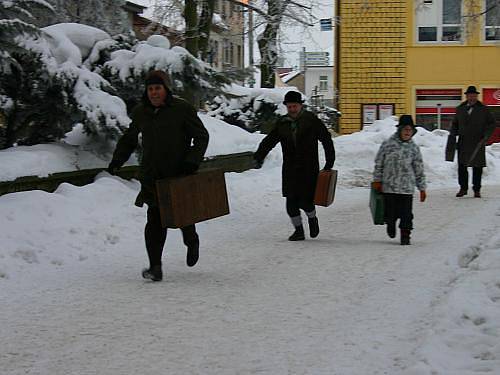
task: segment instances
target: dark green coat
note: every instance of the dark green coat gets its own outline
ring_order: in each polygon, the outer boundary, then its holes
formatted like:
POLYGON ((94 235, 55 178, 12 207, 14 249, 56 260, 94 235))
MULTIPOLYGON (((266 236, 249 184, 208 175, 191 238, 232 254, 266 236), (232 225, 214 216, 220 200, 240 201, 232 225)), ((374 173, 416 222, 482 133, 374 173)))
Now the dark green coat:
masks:
POLYGON ((135 204, 141 206, 145 203, 149 205, 156 205, 156 196, 154 188, 156 180, 181 175, 183 162, 187 162, 197 165, 201 163, 208 145, 209 136, 208 132, 199 118, 194 107, 182 99, 176 97, 168 96, 165 106, 156 108, 149 104, 143 103, 134 108, 131 115, 132 121, 130 125, 118 142, 112 159, 121 165, 126 162, 137 146, 139 133, 142 137, 143 156, 141 162, 141 190, 135 204))
POLYGON ((274 128, 261 142, 254 156, 257 161, 262 162, 269 152, 280 142, 283 155, 282 178, 282 190, 283 196, 288 197, 292 196, 311 201, 313 201, 319 169, 318 141, 322 143, 326 158, 326 168, 332 168, 335 160, 335 152, 331 135, 321 120, 315 115, 308 111, 303 111, 295 121, 288 116, 282 116, 276 123, 274 128), (292 130, 296 121, 295 137, 292 130))
POLYGON ((456 145, 458 152, 458 160, 460 164, 472 167, 486 167, 485 146, 486 142, 493 132, 495 127, 495 122, 493 116, 485 105, 478 101, 474 106, 470 116, 467 111, 467 102, 463 102, 456 108, 456 112, 450 132, 450 137, 447 148, 452 147, 453 141, 458 135, 458 141, 456 145), (477 147, 478 149, 477 154, 473 155, 477 147))

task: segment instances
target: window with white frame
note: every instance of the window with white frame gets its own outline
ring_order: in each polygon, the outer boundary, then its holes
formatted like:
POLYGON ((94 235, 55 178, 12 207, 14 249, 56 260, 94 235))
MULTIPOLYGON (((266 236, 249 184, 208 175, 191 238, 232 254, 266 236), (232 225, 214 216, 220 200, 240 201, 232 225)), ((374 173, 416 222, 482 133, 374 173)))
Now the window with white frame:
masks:
POLYGON ((328 76, 323 76, 322 74, 319 78, 319 91, 328 91, 328 76))
POLYGON ((485 41, 500 41, 500 0, 485 0, 485 41))
POLYGON ((416 30, 418 42, 454 42, 461 41, 462 33, 462 0, 422 0, 415 9, 416 30))

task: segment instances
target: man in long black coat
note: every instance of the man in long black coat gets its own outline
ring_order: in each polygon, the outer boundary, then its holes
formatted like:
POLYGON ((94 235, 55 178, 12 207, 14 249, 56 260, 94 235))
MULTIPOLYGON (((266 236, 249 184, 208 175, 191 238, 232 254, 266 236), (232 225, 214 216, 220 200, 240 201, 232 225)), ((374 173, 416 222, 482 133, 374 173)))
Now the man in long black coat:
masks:
MULTIPOLYGON (((468 190, 469 179, 467 167, 473 167, 473 175, 472 184, 475 197, 480 198, 480 194, 482 174, 482 169, 486 166, 485 145, 495 128, 495 120, 487 107, 478 100, 478 93, 475 86, 469 86, 465 93, 467 99, 457 107, 450 132, 447 148, 447 154, 454 153, 453 146, 458 135, 458 141, 455 146, 458 152, 458 180, 460 189, 456 196, 461 197, 467 194, 468 190)), ((451 156, 447 160, 454 160, 451 156)))
POLYGON ((300 209, 304 210, 307 216, 311 237, 316 237, 319 233, 319 226, 314 203, 314 197, 317 179, 319 171, 318 140, 322 143, 325 151, 326 161, 324 169, 332 169, 335 159, 335 152, 331 135, 321 120, 312 113, 303 108, 303 101, 299 92, 289 91, 285 96, 283 103, 287 106, 287 115, 283 116, 278 120, 273 129, 262 141, 254 155, 257 165, 260 166, 269 152, 280 142, 283 154, 282 181, 282 192, 286 200, 286 208, 295 229, 294 233, 289 237, 290 241, 304 240, 305 238, 300 209))
MULTIPOLYGON (((156 281, 161 281, 163 277, 161 259, 168 229, 162 227, 155 188, 155 180, 194 173, 198 168, 203 158, 208 145, 209 135, 198 116, 195 108, 184 100, 173 96, 169 88, 168 76, 163 71, 152 71, 147 76, 145 81, 146 87, 142 102, 134 108, 131 115, 132 121, 130 125, 118 142, 111 162, 107 170, 113 175, 126 162, 137 146, 139 133, 142 135, 143 156, 141 162, 141 189, 135 204, 142 207, 145 202, 148 206, 147 219, 145 230, 145 242, 150 264, 148 269, 143 270, 142 277, 156 281)), ((194 266, 198 260, 199 254, 199 239, 194 225, 181 228, 184 242, 187 247, 187 266, 194 266)))

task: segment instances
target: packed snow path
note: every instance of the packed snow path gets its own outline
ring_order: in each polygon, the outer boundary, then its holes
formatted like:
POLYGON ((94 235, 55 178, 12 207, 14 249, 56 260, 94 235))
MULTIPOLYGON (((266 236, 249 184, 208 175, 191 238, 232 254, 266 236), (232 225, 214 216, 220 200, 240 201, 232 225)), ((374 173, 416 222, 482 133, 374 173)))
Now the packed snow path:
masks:
MULTIPOLYGON (((470 246, 481 244, 500 224, 500 186, 484 187, 484 199, 456 199, 452 190, 431 191, 425 204, 414 201, 415 229, 411 246, 403 247, 386 236, 384 227, 370 224, 367 189, 339 189, 334 206, 318 209, 321 231, 318 239, 292 243, 286 240, 291 230, 278 189, 260 197, 253 184, 244 183, 229 189, 233 214, 198 226, 202 243, 200 263, 192 269, 185 267, 185 251, 178 231, 169 231, 164 259, 166 278, 162 283, 145 282, 140 277, 140 268, 146 264, 142 236, 145 212, 131 206, 137 185, 105 177, 88 187, 80 188, 64 186, 55 194, 34 192, 0 198, 0 212, 11 220, 21 220, 36 212, 49 212, 48 221, 57 217, 53 228, 47 222, 27 221, 25 243, 14 233, 2 233, 2 242, 12 250, 37 246, 45 251, 14 253, 26 261, 24 265, 12 264, 0 281, 1 327, 0 366, 2 374, 217 374, 403 374, 417 362, 416 351, 425 339, 425 332, 433 323, 433 309, 449 291, 457 274, 458 263, 467 261, 462 256, 470 246), (70 201, 90 205, 89 209, 75 210, 61 208, 70 201), (250 199, 237 198, 247 193, 250 199)), ((258 179, 258 172, 253 171, 245 179, 258 179)))

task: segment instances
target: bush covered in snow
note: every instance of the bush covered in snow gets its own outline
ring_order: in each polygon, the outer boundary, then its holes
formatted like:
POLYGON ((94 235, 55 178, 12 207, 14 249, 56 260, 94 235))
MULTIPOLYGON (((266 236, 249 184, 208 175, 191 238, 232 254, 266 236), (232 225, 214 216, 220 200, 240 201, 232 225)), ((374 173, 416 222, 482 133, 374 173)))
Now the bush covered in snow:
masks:
POLYGON ((217 96, 209 105, 209 110, 207 114, 211 116, 240 127, 252 132, 259 130, 266 132, 274 121, 280 116, 286 113, 286 107, 282 104, 284 96, 292 87, 271 89, 267 88, 248 88, 233 84, 226 88, 227 96, 217 96))
MULTIPOLYGON (((144 91, 144 77, 149 70, 160 69, 169 73, 172 83, 172 92, 194 102, 203 101, 223 94, 222 88, 230 82, 231 76, 216 72, 206 64, 194 57, 181 47, 171 47, 166 37, 156 35, 143 42, 121 35, 113 37, 101 30, 93 27, 74 23, 58 24, 39 29, 28 23, 23 23, 17 19, 0 20, 0 29, 10 29, 9 38, 0 37, 0 52, 2 56, 2 65, 0 69, 0 110, 7 118, 7 130, 0 146, 7 147, 17 144, 35 144, 59 139, 77 123, 81 123, 86 133, 100 140, 116 139, 129 124, 128 112, 140 99, 144 91)), ((0 13, 14 19, 15 13, 11 8, 21 15, 29 14, 23 6, 31 1, 17 2, 0 0, 0 13)))

